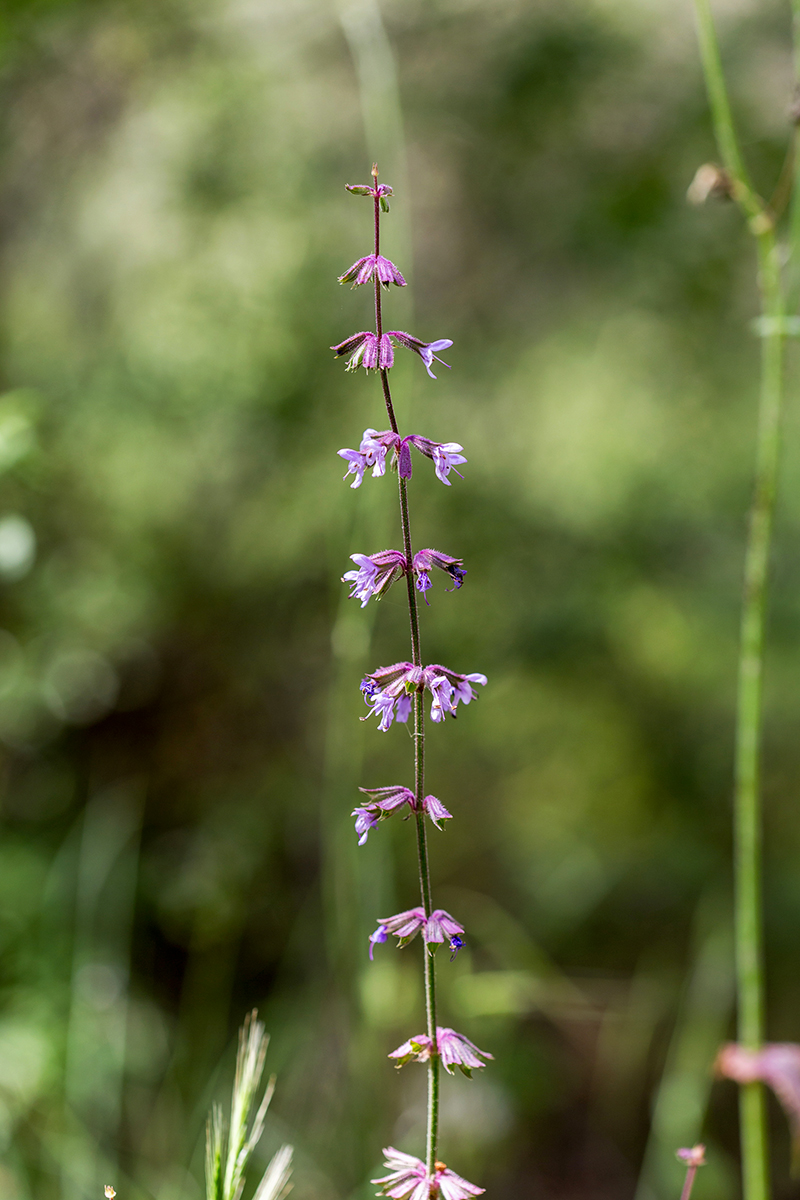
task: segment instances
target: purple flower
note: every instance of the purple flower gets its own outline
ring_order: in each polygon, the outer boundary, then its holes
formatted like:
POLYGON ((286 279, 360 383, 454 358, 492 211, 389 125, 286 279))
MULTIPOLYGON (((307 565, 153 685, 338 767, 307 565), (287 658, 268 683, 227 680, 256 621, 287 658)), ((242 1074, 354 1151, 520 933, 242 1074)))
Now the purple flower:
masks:
POLYGON ((382 1193, 392 1200, 432 1200, 438 1196, 443 1200, 466 1200, 483 1193, 485 1189, 480 1188, 463 1179, 441 1162, 435 1162, 433 1174, 429 1174, 426 1165, 419 1159, 390 1147, 384 1149, 385 1165, 391 1174, 370 1181, 380 1186, 382 1193))
POLYGON ((442 339, 428 344, 413 336, 402 331, 389 331, 389 335, 395 339, 400 345, 418 354, 422 360, 430 377, 435 379, 436 377, 431 369, 433 358, 449 369, 449 364, 444 363, 438 356, 436 352, 450 347, 453 343, 451 339, 442 339))
POLYGON ((389 814, 406 804, 414 811, 415 805, 414 793, 408 788, 398 785, 393 785, 374 789, 360 787, 359 791, 369 796, 372 802, 370 806, 379 809, 384 813, 389 814))
MULTIPOLYGON (((447 477, 452 469, 460 478, 464 477, 454 468, 468 461, 461 452, 464 448, 460 444, 452 442, 448 443, 438 443, 418 435, 409 435, 403 442, 412 444, 422 453, 433 460, 437 477, 445 484, 450 486, 450 482, 447 477)), ((403 461, 402 457, 403 443, 399 449, 400 460, 400 473, 403 477, 403 461)), ((407 477, 411 477, 411 461, 409 452, 407 477)))
POLYGON ((405 286, 406 281, 396 266, 388 259, 380 255, 371 254, 358 259, 339 279, 340 283, 353 281, 353 287, 367 283, 376 275, 381 284, 388 290, 389 285, 393 283, 398 286, 405 286))
POLYGON ((459 674, 438 665, 433 665, 426 668, 426 685, 434 697, 431 709, 431 719, 435 722, 443 721, 447 713, 455 717, 458 703, 468 704, 478 696, 471 685, 475 683, 485 687, 487 680, 486 676, 480 673, 465 675, 459 674))
POLYGON ((423 907, 417 907, 389 917, 380 919, 378 929, 370 938, 370 942, 385 941, 387 933, 397 937, 399 946, 406 946, 421 930, 425 944, 435 947, 464 933, 464 928, 449 914, 443 910, 434 910, 427 918, 423 907), (384 936, 378 936, 382 930, 384 936))
POLYGON ((376 944, 385 943, 387 939, 387 931, 383 926, 379 926, 369 939, 370 946, 369 953, 370 960, 373 961, 374 948, 376 944))
POLYGON ((385 941, 386 935, 390 933, 397 937, 399 946, 403 946, 413 939, 421 929, 425 929, 427 920, 423 907, 417 907, 384 919, 379 919, 378 930, 383 930, 384 937, 377 939, 375 934, 371 935, 370 941, 376 940, 385 941))
POLYGON ((360 686, 366 703, 371 706, 370 712, 363 720, 376 713, 380 715, 379 729, 386 732, 395 718, 403 724, 407 721, 411 711, 411 694, 423 688, 423 669, 415 667, 411 662, 399 662, 388 667, 384 667, 365 677, 360 686))
POLYGON ((392 430, 382 431, 367 428, 364 432, 358 451, 350 449, 341 449, 336 453, 348 462, 348 469, 344 477, 345 481, 351 473, 356 476, 350 487, 356 489, 361 485, 365 471, 371 468, 373 477, 379 477, 385 474, 387 453, 396 448, 399 442, 399 437, 392 430))
POLYGON ((452 591, 459 589, 462 585, 466 571, 463 566, 463 560, 442 553, 432 549, 419 550, 414 556, 413 563, 413 569, 416 576, 416 588, 425 594, 432 586, 429 571, 435 566, 449 574, 455 587, 445 590, 452 591))
POLYGON ((355 826, 355 830, 358 837, 358 846, 364 845, 367 840, 369 832, 378 825, 379 818, 372 809, 365 807, 357 807, 352 811, 351 815, 356 817, 355 826))
POLYGON ((392 367, 394 360, 394 353, 392 344, 388 334, 383 334, 379 340, 376 334, 370 331, 362 331, 351 336, 332 348, 338 358, 350 354, 346 370, 353 371, 360 365, 368 370, 372 369, 387 370, 392 367))
MULTIPOLYGON (((360 791, 370 797, 371 803, 355 808, 350 815, 356 817, 355 828, 359 839, 358 844, 363 845, 367 840, 369 832, 381 821, 406 804, 412 812, 417 811, 414 793, 410 789, 400 786, 389 786, 376 789, 359 788, 360 791)), ((435 827, 441 830, 441 821, 451 819, 452 815, 436 797, 429 795, 423 799, 422 808, 428 815, 435 827)))
POLYGON ((358 567, 358 571, 347 571, 341 579, 352 584, 350 598, 355 598, 361 601, 361 608, 365 607, 372 595, 379 599, 407 570, 407 561, 403 553, 395 550, 386 550, 370 556, 355 554, 350 556, 358 567))
POLYGON ((423 800, 423 808, 436 828, 441 830, 441 821, 452 819, 452 815, 438 799, 432 795, 428 795, 423 800))
POLYGON ((423 936, 426 943, 442 944, 446 940, 451 943, 459 935, 464 933, 464 928, 449 914, 443 910, 434 910, 428 919, 423 936))
POLYGON ((398 808, 408 804, 411 809, 415 809, 415 794, 406 788, 397 786, 377 789, 358 789, 371 797, 371 804, 357 807, 350 814, 356 818, 355 827, 359 846, 365 844, 369 833, 382 820, 389 816, 398 808))
POLYGON ((450 948, 452 952, 450 960, 452 962, 455 958, 459 950, 465 946, 465 942, 459 935, 454 935, 450 940, 450 948))
POLYGON ((372 708, 363 721, 375 713, 380 715, 379 729, 386 732, 394 719, 405 724, 411 712, 411 696, 428 688, 432 696, 431 717, 434 722, 441 722, 446 714, 455 716, 458 702, 468 704, 477 696, 471 684, 486 685, 487 678, 479 673, 463 675, 437 664, 422 668, 407 661, 381 668, 363 678, 360 687, 366 703, 372 708))
POLYGON ((411 701, 409 696, 403 695, 396 697, 381 692, 377 692, 367 700, 365 693, 365 701, 371 705, 370 714, 360 719, 365 720, 370 716, 377 714, 379 718, 379 731, 387 731, 395 718, 400 723, 407 723, 411 710, 411 701))
POLYGON ((350 487, 359 488, 367 469, 372 468, 374 478, 385 474, 387 453, 393 451, 392 463, 397 462, 400 478, 412 478, 411 445, 433 461, 437 477, 449 487, 450 482, 447 477, 452 469, 462 478, 456 467, 467 461, 461 452, 464 447, 457 443, 438 443, 419 435, 410 435, 402 439, 391 430, 379 431, 368 429, 364 434, 358 451, 344 448, 338 451, 339 456, 347 460, 349 464, 345 479, 352 473, 356 476, 350 487))
MULTIPOLYGON (((458 1066, 461 1071, 469 1077, 473 1069, 480 1069, 485 1065, 480 1058, 489 1060, 494 1059, 492 1055, 477 1048, 469 1039, 451 1029, 437 1026, 437 1049, 443 1067, 452 1075, 454 1066, 458 1066)), ((431 1057, 431 1039, 426 1033, 410 1039, 388 1056, 399 1061, 395 1064, 398 1068, 410 1061, 425 1062, 431 1057)))

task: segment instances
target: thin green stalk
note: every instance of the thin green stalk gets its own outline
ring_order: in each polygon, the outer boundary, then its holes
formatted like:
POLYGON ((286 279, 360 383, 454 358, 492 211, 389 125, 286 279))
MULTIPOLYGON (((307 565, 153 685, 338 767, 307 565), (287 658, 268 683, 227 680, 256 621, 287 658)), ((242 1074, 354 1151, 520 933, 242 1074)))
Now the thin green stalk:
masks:
MULTIPOLYGON (((777 248, 773 232, 769 229, 758 237, 759 271, 763 326, 755 482, 746 549, 738 683, 735 767, 735 928, 739 1042, 748 1049, 758 1050, 764 1039, 763 926, 761 888, 761 748, 763 661, 769 561, 779 455, 783 373, 783 296, 777 248)), ((745 1084, 740 1091, 741 1133, 745 1200, 766 1200, 769 1190, 767 1143, 764 1094, 761 1084, 745 1084)))
POLYGON ((695 0, 699 48, 716 140, 724 166, 731 178, 734 190, 734 198, 749 218, 759 220, 764 218, 764 206, 752 189, 739 147, 733 122, 709 0, 695 0))
POLYGON ((793 178, 793 186, 790 209, 789 244, 790 249, 787 306, 788 311, 794 311, 800 301, 800 0, 791 0, 792 12, 794 90, 794 98, 791 110, 791 115, 794 121, 792 174, 793 178))
MULTIPOLYGON (((769 560, 780 444, 780 416, 782 401, 785 304, 773 218, 752 188, 744 166, 734 128, 709 1, 695 0, 701 57, 718 146, 732 184, 733 195, 742 210, 757 241, 761 321, 761 373, 754 490, 746 545, 737 702, 734 809, 735 925, 738 1039, 745 1048, 757 1050, 764 1037, 763 930, 761 891, 761 745, 763 658, 769 560)), ((769 1184, 764 1092, 761 1084, 747 1084, 740 1089, 740 1110, 744 1200, 768 1200, 769 1184)))
MULTIPOLYGON (((423 941, 426 1013, 426 1030, 432 1049, 427 1068, 428 1090, 426 1152, 426 1163, 429 1174, 433 1174, 437 1148, 439 1097, 439 1057, 437 1052, 435 959, 423 941)), ((431 914, 432 906, 427 841, 423 807, 425 748, 424 701, 422 692, 416 692, 413 701, 414 727, 413 734, 415 770, 415 809, 419 876, 422 905, 427 917, 431 914)), ((399 477, 399 498, 404 555, 407 563, 406 576, 412 658, 415 667, 422 666, 418 607, 412 567, 413 553, 410 526, 407 479, 399 477)), ((387 369, 379 371, 388 418, 393 432, 399 432, 391 396, 387 369)), ((376 271, 374 286, 376 331, 379 342, 383 331, 380 283, 376 271)), ((374 203, 374 254, 380 254, 380 205, 377 196, 374 203)), ((373 166, 372 174, 376 184, 378 176, 377 166, 373 166)))

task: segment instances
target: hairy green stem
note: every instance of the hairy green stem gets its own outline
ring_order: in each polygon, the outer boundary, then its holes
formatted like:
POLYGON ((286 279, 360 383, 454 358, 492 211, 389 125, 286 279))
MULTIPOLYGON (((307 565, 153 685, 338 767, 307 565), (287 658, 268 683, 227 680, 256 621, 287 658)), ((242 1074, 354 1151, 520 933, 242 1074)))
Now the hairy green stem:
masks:
MULTIPOLYGON (((763 929, 761 889, 761 745, 763 661, 769 560, 779 456, 785 322, 784 292, 773 217, 752 189, 743 163, 733 123, 709 1, 695 0, 701 56, 718 147, 732 184, 733 195, 742 210, 757 241, 759 290, 761 303, 761 379, 758 418, 754 494, 750 512, 745 561, 737 699, 734 808, 735 926, 738 1040, 747 1049, 758 1050, 764 1038, 763 929)), ((769 1193, 768 1154, 763 1086, 755 1082, 739 1089, 744 1200, 767 1200, 769 1193)), ((794 0, 796 26, 800 7, 794 0)))
MULTIPOLYGON (((427 1067, 428 1091, 426 1150, 426 1163, 429 1173, 433 1174, 437 1148, 439 1097, 439 1057, 437 1052, 435 958, 423 941, 426 1014, 426 1031, 432 1048, 427 1067)), ((425 752, 424 695, 420 690, 413 697, 415 790, 415 809, 418 863, 421 899, 426 916, 431 916, 432 905, 426 828, 423 809, 425 752)), ((407 479, 399 477, 399 498, 404 555, 407 563, 406 576, 412 659, 415 666, 422 667, 418 606, 412 566, 413 554, 410 526, 407 479)), ((393 432, 399 433, 391 396, 387 370, 379 371, 388 416, 393 432)), ((376 332, 380 343, 382 332, 382 315, 380 285, 376 270, 374 282, 376 332)), ((377 257, 380 251, 380 201, 374 197, 374 252, 377 257)), ((378 170, 373 166, 373 177, 377 186, 378 170)))

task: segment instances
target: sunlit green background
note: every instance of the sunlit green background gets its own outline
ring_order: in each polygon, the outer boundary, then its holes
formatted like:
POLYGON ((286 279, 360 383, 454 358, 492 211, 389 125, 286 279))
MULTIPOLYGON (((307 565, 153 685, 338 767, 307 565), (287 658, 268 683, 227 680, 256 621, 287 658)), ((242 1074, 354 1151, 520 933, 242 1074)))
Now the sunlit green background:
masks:
MULTIPOLYGON (((338 582, 350 554, 399 544, 392 480, 346 487, 336 450, 385 425, 375 377, 346 375, 327 347, 370 322, 370 294, 340 288, 335 277, 370 248, 370 206, 343 189, 366 178, 374 156, 396 191, 384 243, 411 283, 388 298, 389 326, 455 342, 435 384, 408 354, 393 373, 402 428, 466 446, 465 478, 445 490, 420 458, 412 482, 414 543, 464 556, 470 574, 457 596, 437 582, 423 626, 425 659, 490 677, 478 703, 429 736, 429 785, 456 817, 432 842, 435 897, 467 925, 469 945, 452 965, 440 955, 443 1017, 497 1057, 479 1080, 446 1080, 440 1156, 499 1200, 675 1200, 682 1179, 673 1150, 703 1137, 710 1146, 697 1200, 737 1196, 735 1090, 710 1076, 715 1047, 731 1032, 729 816, 734 682, 744 523, 751 478, 758 346, 753 251, 732 204, 687 205, 686 187, 713 149, 687 0, 385 0, 141 0, 15 0, 0 16, 0 384, 0 793, 0 1196, 5 1200, 98 1200, 109 1181, 121 1200, 194 1200, 201 1195, 204 1114, 230 1084, 236 1026, 256 1004, 272 1035, 269 1063, 280 1079, 260 1154, 294 1143, 296 1200, 366 1199, 385 1144, 421 1152, 425 1072, 411 1064, 398 1076, 384 1056, 423 1025, 419 948, 366 950, 376 917, 416 902, 412 829, 395 817, 357 850, 350 815, 359 786, 409 781, 409 735, 361 724, 360 673, 408 655, 402 588, 362 612, 338 582)), ((769 1035, 800 1041, 800 737, 800 422, 790 385, 769 632, 766 749, 769 1035)), ((769 196, 781 172, 791 94, 788 4, 723 0, 715 8, 744 144, 759 187, 769 196)), ((788 1135, 774 1110, 776 1194, 790 1193, 788 1135)))

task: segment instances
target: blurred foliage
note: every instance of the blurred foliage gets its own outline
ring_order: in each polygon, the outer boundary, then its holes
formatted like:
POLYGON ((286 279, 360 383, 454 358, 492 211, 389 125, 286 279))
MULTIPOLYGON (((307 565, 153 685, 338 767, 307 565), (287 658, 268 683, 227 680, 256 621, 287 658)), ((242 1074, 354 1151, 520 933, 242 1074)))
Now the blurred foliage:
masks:
MULTIPOLYGON (((293 1143, 297 1200, 369 1195, 382 1144, 418 1149, 424 1115, 423 1072, 393 1073, 384 1055, 422 1025, 418 948, 365 954, 377 913, 414 903, 415 872, 409 828, 395 818, 357 851, 349 815, 358 786, 408 780, 408 737, 359 724, 358 672, 407 653, 401 594, 363 611, 341 597, 347 555, 398 542, 390 480, 347 489, 335 451, 383 421, 375 379, 347 377, 326 348, 369 320, 370 296, 339 289, 335 277, 369 247, 369 210, 342 188, 367 176, 371 159, 353 55, 356 10, 313 0, 14 0, 0 20, 2 283, 0 314, 0 722, 3 829, 0 844, 0 1194, 9 1200, 85 1200, 113 1181, 121 1199, 193 1200, 201 1195, 204 1114, 230 1084, 236 1027, 255 1004, 269 1028, 278 1085, 259 1156, 293 1143)), ((713 150, 688 6, 624 0, 383 0, 382 13, 397 65, 406 139, 380 166, 396 191, 385 247, 414 282, 414 333, 456 340, 435 385, 416 361, 396 367, 399 416, 425 435, 466 445, 466 478, 445 491, 421 463, 413 478, 414 541, 466 557, 469 580, 456 597, 437 587, 424 617, 425 658, 490 676, 480 702, 429 739, 430 787, 457 816, 432 849, 436 899, 467 923, 470 947, 441 971, 446 1019, 497 1056, 481 1079, 445 1081, 441 1154, 496 1196, 676 1197, 681 1174, 672 1151, 703 1136, 711 1146, 697 1200, 735 1196, 735 1097, 731 1085, 711 1085, 709 1064, 730 1020, 729 870, 732 721, 744 521, 750 486, 757 354, 753 255, 732 205, 686 206, 685 187, 713 150), (410 228, 414 261, 399 257, 410 228)), ((771 1038, 799 1040, 797 741, 800 608, 798 417, 789 405, 767 672, 767 912, 771 1038)), ((788 6, 728 0, 718 5, 725 60, 757 185, 768 195, 781 174, 791 84, 788 6)), ((787 1136, 775 1115, 777 1195, 789 1193, 787 1136)), ((388 300, 399 326, 412 322, 409 295, 388 300)))

